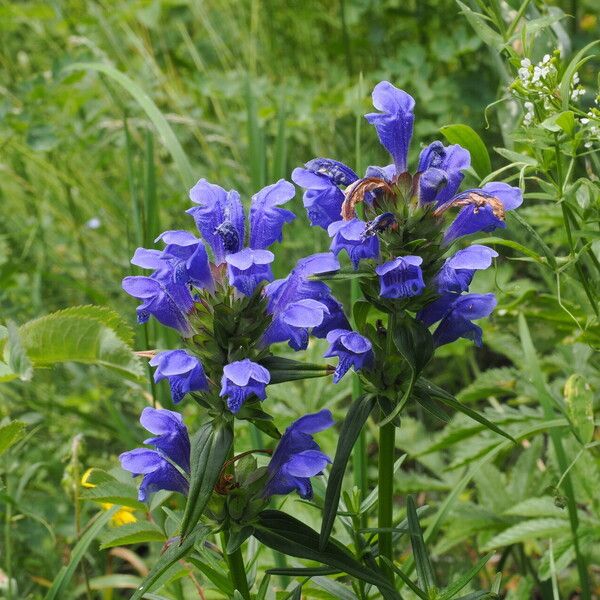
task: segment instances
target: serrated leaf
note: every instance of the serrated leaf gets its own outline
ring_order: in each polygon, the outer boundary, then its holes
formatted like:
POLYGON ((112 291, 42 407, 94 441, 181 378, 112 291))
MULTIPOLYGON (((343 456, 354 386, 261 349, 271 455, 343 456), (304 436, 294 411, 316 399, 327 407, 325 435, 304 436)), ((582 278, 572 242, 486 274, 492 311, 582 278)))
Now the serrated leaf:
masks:
POLYGON ((320 537, 320 549, 325 548, 332 530, 337 512, 346 466, 355 443, 376 402, 376 397, 372 395, 360 396, 354 401, 349 409, 340 431, 338 442, 325 496, 320 537))
POLYGON ((545 517, 568 518, 568 514, 562 509, 556 506, 554 499, 548 496, 528 498, 506 509, 502 514, 526 517, 545 517))
POLYGON ((363 565, 350 555, 340 543, 330 539, 321 551, 320 546, 320 539, 318 533, 300 521, 283 512, 272 510, 267 510, 260 513, 256 522, 254 536, 262 543, 287 555, 316 561, 342 571, 363 581, 376 585, 384 598, 398 600, 399 596, 382 574, 363 565))
MULTIPOLYGON (((491 171, 491 163, 488 151, 486 146, 479 136, 470 126, 461 124, 453 124, 440 128, 440 131, 450 144, 457 144, 469 151, 471 158, 471 165, 479 177, 483 179, 489 175, 491 171)), ((459 2, 460 5, 466 8, 472 13, 466 6, 459 2)))
POLYGON ((538 518, 524 521, 507 529, 494 537, 483 545, 482 551, 488 551, 504 547, 513 544, 524 542, 533 539, 547 538, 555 536, 568 534, 570 530, 568 520, 550 518, 538 518))
POLYGON ((220 473, 229 454, 233 440, 233 433, 231 424, 213 421, 204 425, 196 434, 192 440, 191 449, 191 469, 190 488, 181 527, 181 536, 185 539, 189 533, 197 524, 212 494, 220 473))
POLYGON ((158 541, 162 542, 166 541, 166 536, 159 527, 150 522, 140 522, 130 523, 108 530, 101 538, 101 549, 105 549, 114 547, 147 542, 158 541))
POLYGON ((25 423, 18 421, 12 421, 0 427, 0 455, 1 455, 25 435, 25 423))
POLYGON ((18 329, 27 355, 35 367, 42 367, 61 362, 77 362, 110 368, 129 378, 140 379, 144 374, 141 362, 131 349, 122 339, 127 336, 118 325, 113 313, 107 313, 100 308, 97 317, 93 313, 92 307, 87 306, 69 309, 50 314, 25 324, 18 329), (115 329, 105 323, 113 323, 115 329))

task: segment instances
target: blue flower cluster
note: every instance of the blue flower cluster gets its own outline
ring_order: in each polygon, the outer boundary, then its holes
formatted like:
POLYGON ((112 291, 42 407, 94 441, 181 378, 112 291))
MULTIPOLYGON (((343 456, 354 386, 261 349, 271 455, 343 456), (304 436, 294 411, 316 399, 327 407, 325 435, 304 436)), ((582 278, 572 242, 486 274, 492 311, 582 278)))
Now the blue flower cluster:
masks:
MULTIPOLYGON (((477 243, 452 252, 451 245, 468 235, 505 227, 505 214, 522 204, 521 190, 498 181, 459 192, 471 156, 464 148, 435 141, 421 151, 416 174, 408 173, 408 153, 414 127, 414 99, 385 80, 373 90, 373 104, 378 111, 365 115, 394 162, 386 166, 369 166, 363 178, 335 159, 317 158, 292 172, 292 180, 304 189, 303 201, 311 224, 325 229, 331 238, 330 250, 300 259, 286 277, 275 281, 271 267, 276 255, 268 248, 282 240, 283 226, 296 218, 293 212, 281 207, 295 197, 295 187, 283 179, 253 195, 247 220, 239 193, 201 180, 189 191, 194 207, 188 209, 203 239, 183 230, 166 231, 156 239, 164 244, 163 250, 138 248, 131 262, 138 267, 152 271, 149 276, 125 277, 123 290, 142 301, 136 312, 141 324, 151 317, 180 332, 187 348, 159 352, 151 359, 155 381, 168 380, 175 404, 190 392, 200 396, 214 409, 219 403, 238 417, 246 403, 265 400, 272 375, 262 362, 273 344, 285 342, 296 351, 307 348, 310 336, 327 339, 329 346, 324 356, 339 358, 332 380, 336 383, 352 368, 358 372, 384 368, 377 355, 375 338, 353 331, 342 306, 319 275, 343 271, 339 258, 344 252, 360 278, 365 297, 386 312, 410 311, 426 328, 438 323, 433 334, 434 345, 441 346, 464 336, 481 346, 482 330, 472 321, 488 316, 497 304, 493 294, 468 293, 475 271, 489 268, 497 252, 477 243), (232 347, 226 334, 211 338, 218 311, 225 303, 230 311, 255 310, 250 319, 265 323, 232 347), (220 347, 207 358, 208 340, 220 347), (459 211, 448 224, 445 216, 452 210, 459 211)), ((144 442, 154 448, 140 448, 120 455, 124 468, 143 477, 139 493, 142 500, 158 488, 187 493, 190 463, 189 435, 178 413, 147 408, 142 414, 141 424, 157 436, 144 442)), ((312 496, 310 478, 320 473, 330 461, 311 436, 333 424, 330 412, 323 411, 302 417, 286 429, 269 463, 263 497, 297 491, 304 499, 312 496)))
POLYGON ((481 187, 458 192, 464 177, 463 171, 470 166, 470 153, 458 145, 445 146, 439 141, 433 142, 420 153, 417 174, 408 174, 408 153, 414 126, 414 99, 408 94, 385 81, 378 84, 373 91, 373 104, 380 112, 367 114, 366 118, 375 128, 381 143, 391 156, 393 163, 384 167, 369 166, 363 179, 347 166, 328 158, 315 158, 291 173, 293 181, 305 189, 304 202, 311 224, 325 229, 331 238, 331 251, 337 256, 345 250, 354 269, 359 269, 361 261, 370 259, 376 262, 371 268, 379 283, 379 298, 399 301, 422 296, 424 304, 404 305, 416 310, 418 319, 427 327, 439 322, 434 334, 434 343, 439 346, 465 336, 481 346, 481 329, 471 321, 490 315, 496 303, 493 294, 467 294, 475 270, 488 268, 497 252, 479 244, 460 250, 445 260, 439 271, 433 272, 439 259, 455 241, 467 235, 505 227, 505 214, 523 203, 520 189, 501 182, 490 182, 481 187), (413 214, 420 214, 437 224, 440 232, 444 226, 443 216, 451 209, 458 209, 458 214, 445 229, 441 242, 436 249, 429 241, 424 249, 427 256, 410 254, 398 243, 396 234, 413 214), (356 206, 363 202, 365 213, 372 217, 368 222, 357 215, 356 206))

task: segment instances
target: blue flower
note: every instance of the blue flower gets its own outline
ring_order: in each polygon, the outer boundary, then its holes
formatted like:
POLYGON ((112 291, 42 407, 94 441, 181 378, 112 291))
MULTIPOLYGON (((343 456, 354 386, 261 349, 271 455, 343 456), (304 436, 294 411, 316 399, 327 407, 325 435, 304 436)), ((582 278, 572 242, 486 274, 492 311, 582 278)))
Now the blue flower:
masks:
POLYGON ((447 292, 453 292, 458 293, 467 291, 476 270, 486 269, 491 265, 492 259, 498 256, 497 252, 483 245, 475 244, 467 248, 460 250, 451 257, 447 259, 436 277, 437 288, 440 293, 447 292))
POLYGON ((272 315, 272 322, 264 335, 262 343, 266 346, 272 343, 287 341, 292 348, 296 350, 307 348, 309 334, 308 330, 312 328, 312 333, 318 337, 325 337, 332 328, 350 328, 341 305, 332 295, 327 285, 323 282, 309 280, 308 277, 315 274, 337 271, 341 265, 332 253, 322 253, 309 256, 300 260, 287 278, 275 281, 265 287, 265 293, 268 299, 267 311, 272 315))
POLYGON ((460 237, 481 231, 490 232, 497 228, 505 228, 505 212, 519 207, 523 201, 521 191, 517 188, 501 182, 491 182, 480 188, 468 190, 455 196, 435 211, 439 214, 452 207, 460 207, 460 211, 446 231, 444 238, 445 243, 450 243, 460 237))
POLYGON ((298 419, 286 429, 275 450, 268 466, 268 479, 264 492, 265 497, 288 494, 296 490, 303 499, 311 499, 313 494, 310 478, 320 474, 331 461, 328 456, 321 451, 319 446, 310 435, 328 429, 334 422, 330 410, 323 410, 317 413, 309 414, 298 419))
POLYGON ((458 145, 451 145, 445 148, 440 141, 434 141, 420 153, 418 169, 420 174, 419 183, 419 199, 421 203, 435 202, 439 205, 449 201, 456 193, 464 177, 462 171, 470 166, 470 152, 458 145))
POLYGON ((377 258, 379 255, 379 240, 377 236, 365 234, 367 223, 356 218, 348 221, 338 221, 331 224, 328 228, 329 237, 332 237, 331 250, 336 256, 344 249, 349 256, 355 270, 356 270, 361 259, 366 259, 377 258))
POLYGON ((162 380, 167 379, 169 383, 174 404, 180 402, 187 393, 195 391, 206 391, 208 388, 208 382, 206 378, 202 364, 196 357, 192 356, 182 349, 169 351, 160 352, 150 360, 150 365, 156 367, 153 380, 157 383, 162 380))
POLYGON ((337 356, 339 359, 339 363, 334 373, 333 382, 338 383, 348 370, 352 367, 357 371, 371 366, 374 359, 374 355, 371 342, 365 337, 358 333, 344 329, 336 329, 329 332, 327 336, 327 340, 331 345, 324 355, 324 357, 332 357, 337 356))
POLYGON ((245 248, 239 252, 232 254, 228 254, 225 259, 228 265, 229 283, 246 296, 251 296, 258 284, 262 281, 273 281, 273 276, 270 265, 274 259, 274 254, 267 250, 245 248))
MULTIPOLYGON (((180 230, 170 230, 163 233, 156 238, 155 242, 162 240, 166 245, 164 249, 160 254, 161 259, 171 264, 175 281, 193 284, 196 288, 213 290, 214 286, 207 253, 203 243, 189 232, 180 230)), ((132 260, 133 265, 137 263, 132 260)))
POLYGON ((151 277, 139 276, 132 276, 124 278, 122 282, 123 289, 130 295, 144 301, 137 309, 138 322, 143 323, 147 322, 151 314, 162 324, 177 330, 186 338, 194 334, 187 317, 194 307, 194 300, 187 285, 175 282, 170 270, 166 268, 164 272, 151 277))
POLYGON ((332 159, 318 158, 307 162, 304 168, 296 168, 292 173, 292 181, 306 190, 303 196, 303 203, 312 226, 321 226, 324 230, 332 223, 340 220, 341 208, 344 198, 344 193, 340 190, 339 185, 349 185, 358 179, 357 175, 347 166, 332 159))
POLYGON ((192 215, 198 229, 213 251, 215 264, 219 265, 224 262, 226 254, 237 252, 242 249, 244 242, 244 212, 239 193, 234 190, 226 191, 219 186, 210 183, 201 178, 189 192, 190 198, 197 206, 185 211, 192 215))
POLYGON ((379 277, 380 283, 380 293, 381 297, 397 299, 410 297, 420 295, 425 287, 422 272, 420 266, 423 261, 421 257, 415 256, 404 256, 385 263, 376 267, 375 271, 379 277))
POLYGON ((295 197, 295 189, 292 184, 280 178, 279 181, 264 188, 253 196, 250 211, 250 233, 249 246, 253 249, 265 249, 276 241, 281 241, 283 225, 295 219, 294 213, 278 207, 295 197))
POLYGON ((472 340, 478 346, 482 346, 482 329, 470 321, 489 316, 497 304, 494 294, 467 294, 461 295, 446 293, 420 311, 417 316, 425 325, 429 326, 438 321, 441 321, 433 335, 434 345, 439 346, 450 343, 461 337, 472 340))
POLYGON ((397 88, 387 81, 382 81, 376 85, 372 93, 373 105, 382 112, 364 115, 368 122, 375 126, 380 142, 388 151, 393 158, 397 175, 407 171, 408 150, 412 136, 414 123, 414 100, 409 94, 397 88))
POLYGON ((270 380, 270 375, 268 370, 262 366, 248 359, 245 359, 228 364, 224 368, 221 382, 222 388, 220 394, 221 397, 227 397, 227 405, 231 412, 235 414, 239 411, 244 403, 250 396, 254 395, 261 400, 266 399, 266 386, 270 380))
POLYGON ((177 413, 167 410, 147 407, 143 411, 139 421, 145 428, 157 436, 144 441, 144 443, 155 447, 155 449, 140 448, 121 454, 119 458, 122 466, 126 470, 132 472, 133 476, 143 475, 138 494, 139 501, 146 501, 151 493, 161 490, 176 491, 187 495, 189 487, 188 482, 181 471, 189 474, 190 466, 190 443, 188 433, 181 416, 177 413))

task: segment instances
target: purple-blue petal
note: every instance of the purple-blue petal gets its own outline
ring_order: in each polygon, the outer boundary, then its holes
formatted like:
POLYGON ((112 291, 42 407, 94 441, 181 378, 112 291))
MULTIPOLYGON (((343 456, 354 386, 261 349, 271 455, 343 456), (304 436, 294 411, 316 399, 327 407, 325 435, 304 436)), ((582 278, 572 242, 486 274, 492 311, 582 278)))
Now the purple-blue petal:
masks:
POLYGON ((387 150, 393 158, 398 174, 405 172, 407 168, 408 151, 413 132, 414 120, 414 100, 409 94, 397 88, 387 81, 383 81, 375 86, 372 96, 374 107, 382 112, 378 113, 370 113, 364 116, 375 127, 381 143, 387 150))
POLYGON ((268 247, 276 241, 281 241, 283 225, 295 219, 295 215, 291 211, 279 208, 280 204, 284 204, 295 196, 295 187, 290 183, 282 179, 277 182, 262 189, 252 197, 250 213, 250 247, 254 249, 263 249, 268 247))

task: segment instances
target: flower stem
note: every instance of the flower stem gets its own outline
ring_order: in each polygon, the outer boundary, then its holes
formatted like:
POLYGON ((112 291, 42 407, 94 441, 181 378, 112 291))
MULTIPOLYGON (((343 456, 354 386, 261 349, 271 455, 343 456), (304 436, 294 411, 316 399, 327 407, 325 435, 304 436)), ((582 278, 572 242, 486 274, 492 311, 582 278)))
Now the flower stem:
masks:
POLYGON ((250 600, 250 593, 247 580, 245 567, 241 548, 239 548, 231 554, 227 554, 226 551, 227 543, 229 539, 229 532, 224 530, 223 535, 224 547, 223 549, 228 563, 230 576, 234 589, 237 589, 245 600, 250 600))
MULTIPOLYGON (((388 559, 392 564, 393 560, 392 533, 390 529, 393 525, 393 473, 395 446, 395 424, 388 423, 379 429, 379 451, 378 474, 379 487, 378 504, 378 528, 387 530, 378 533, 380 557, 388 559)), ((392 568, 381 559, 380 564, 382 570, 393 583, 394 577, 392 568)))

